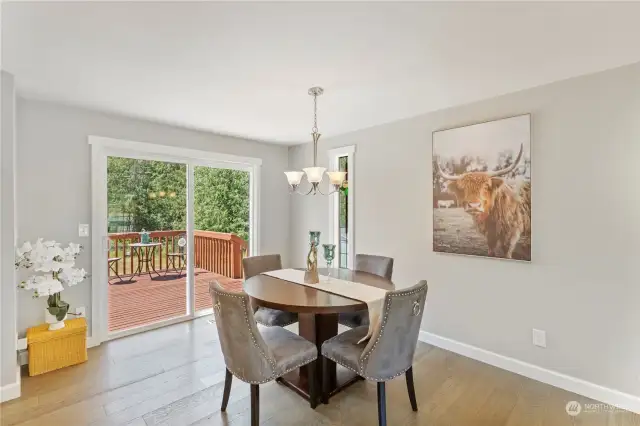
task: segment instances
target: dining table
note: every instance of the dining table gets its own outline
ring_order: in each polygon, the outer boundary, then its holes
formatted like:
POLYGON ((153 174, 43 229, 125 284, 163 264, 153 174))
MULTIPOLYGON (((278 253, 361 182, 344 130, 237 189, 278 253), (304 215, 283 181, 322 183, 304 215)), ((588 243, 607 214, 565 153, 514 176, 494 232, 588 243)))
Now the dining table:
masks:
MULTIPOLYGON (((367 303, 313 288, 313 285, 303 285, 264 274, 260 274, 244 280, 243 289, 251 298, 254 305, 298 314, 299 335, 317 346, 319 357, 316 367, 317 378, 316 383, 322 383, 324 375, 328 375, 329 395, 333 395, 362 379, 356 373, 339 366, 334 362, 327 359, 326 372, 320 359, 321 347, 324 342, 338 334, 338 318, 340 313, 356 312, 367 309, 367 303)), ((320 281, 330 279, 336 279, 354 282, 390 291, 395 289, 392 281, 377 275, 361 271, 331 268, 319 268, 320 281)), ((310 400, 308 375, 310 370, 305 366, 277 379, 278 382, 289 387, 305 399, 310 400)))

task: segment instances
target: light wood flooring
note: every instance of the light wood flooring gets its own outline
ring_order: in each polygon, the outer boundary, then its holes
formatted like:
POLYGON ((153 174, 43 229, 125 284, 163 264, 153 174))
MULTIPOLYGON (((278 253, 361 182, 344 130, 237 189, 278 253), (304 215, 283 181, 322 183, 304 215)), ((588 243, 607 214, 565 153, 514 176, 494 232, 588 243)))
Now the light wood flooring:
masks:
MULTIPOLYGON (((214 325, 204 318, 113 341, 89 350, 89 359, 87 363, 32 378, 23 376, 22 398, 0 405, 1 425, 94 426, 118 425, 139 426, 165 425, 179 426, 250 425, 249 386, 235 379, 227 412, 219 412, 222 394, 225 368, 214 325)), ((582 397, 419 342, 414 364, 415 381, 419 412, 411 412, 403 376, 387 383, 388 421, 389 426, 560 426, 571 425, 594 426, 623 426, 640 425, 640 416, 623 411, 580 414, 576 417, 567 416, 565 408, 568 401, 595 402, 582 397)), ((330 405, 321 405, 314 411, 298 396, 279 384, 271 383, 261 386, 261 424, 271 426, 306 425, 347 425, 354 426, 377 425, 376 388, 374 383, 360 382, 330 400, 330 405)))

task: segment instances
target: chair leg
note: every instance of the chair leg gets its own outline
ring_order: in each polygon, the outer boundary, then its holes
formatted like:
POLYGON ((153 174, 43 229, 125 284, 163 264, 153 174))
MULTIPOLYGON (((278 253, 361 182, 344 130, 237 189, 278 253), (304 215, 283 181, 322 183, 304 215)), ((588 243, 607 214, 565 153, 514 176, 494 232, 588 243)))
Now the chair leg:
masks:
POLYGON ((259 385, 255 384, 251 384, 251 391, 250 389, 251 397, 251 426, 259 426, 259 385))
POLYGON ((322 355, 323 368, 322 369, 322 404, 328 404, 329 400, 329 392, 330 380, 328 372, 328 359, 322 355))
POLYGON ((405 375, 407 387, 408 392, 411 405, 413 411, 416 412, 418 411, 417 403, 415 393, 413 375, 412 366, 406 371, 405 375))
POLYGON ((377 385, 378 407, 378 412, 379 426, 386 426, 386 403, 385 386, 385 382, 378 382, 377 385))
POLYGON ((317 367, 318 359, 308 364, 307 370, 310 402, 310 407, 314 410, 317 406, 318 396, 317 371, 318 371, 317 367))
POLYGON ((226 370, 226 374, 225 379, 224 390, 221 408, 221 411, 226 411, 230 395, 231 388, 233 376, 231 372, 227 369, 226 370))

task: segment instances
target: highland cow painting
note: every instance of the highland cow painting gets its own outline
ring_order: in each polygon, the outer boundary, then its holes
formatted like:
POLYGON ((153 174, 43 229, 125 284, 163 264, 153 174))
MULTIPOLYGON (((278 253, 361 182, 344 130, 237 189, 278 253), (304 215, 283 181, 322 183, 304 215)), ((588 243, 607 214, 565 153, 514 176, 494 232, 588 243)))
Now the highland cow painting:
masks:
POLYGON ((433 250, 439 252, 531 261, 531 147, 530 114, 434 132, 433 138, 433 250))

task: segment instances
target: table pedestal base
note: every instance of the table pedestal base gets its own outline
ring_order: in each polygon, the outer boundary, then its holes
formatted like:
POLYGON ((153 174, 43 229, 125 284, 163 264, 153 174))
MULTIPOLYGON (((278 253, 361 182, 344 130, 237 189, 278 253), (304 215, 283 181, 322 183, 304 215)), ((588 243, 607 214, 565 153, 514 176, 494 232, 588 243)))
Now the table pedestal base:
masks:
MULTIPOLYGON (((316 362, 317 375, 316 382, 318 385, 318 397, 321 402, 323 379, 324 375, 328 375, 329 380, 329 396, 332 396, 349 386, 363 379, 351 371, 338 365, 332 361, 327 361, 327 371, 324 371, 321 353, 321 347, 323 342, 337 335, 338 331, 338 314, 299 314, 299 335, 311 342, 315 343, 318 350, 318 358, 316 362)), ((293 371, 277 379, 277 381, 293 390, 308 401, 310 398, 308 379, 308 367, 304 366, 301 368, 293 371)))
MULTIPOLYGON (((295 370, 276 380, 277 382, 289 388, 308 401, 310 401, 310 396, 306 372, 300 372, 300 370, 295 370)), ((334 388, 329 393, 329 397, 334 395, 352 385, 364 379, 351 371, 342 367, 338 367, 337 372, 337 381, 334 388)), ((321 379, 318 383, 318 402, 320 403, 322 399, 322 391, 321 386, 322 382, 321 379)))

